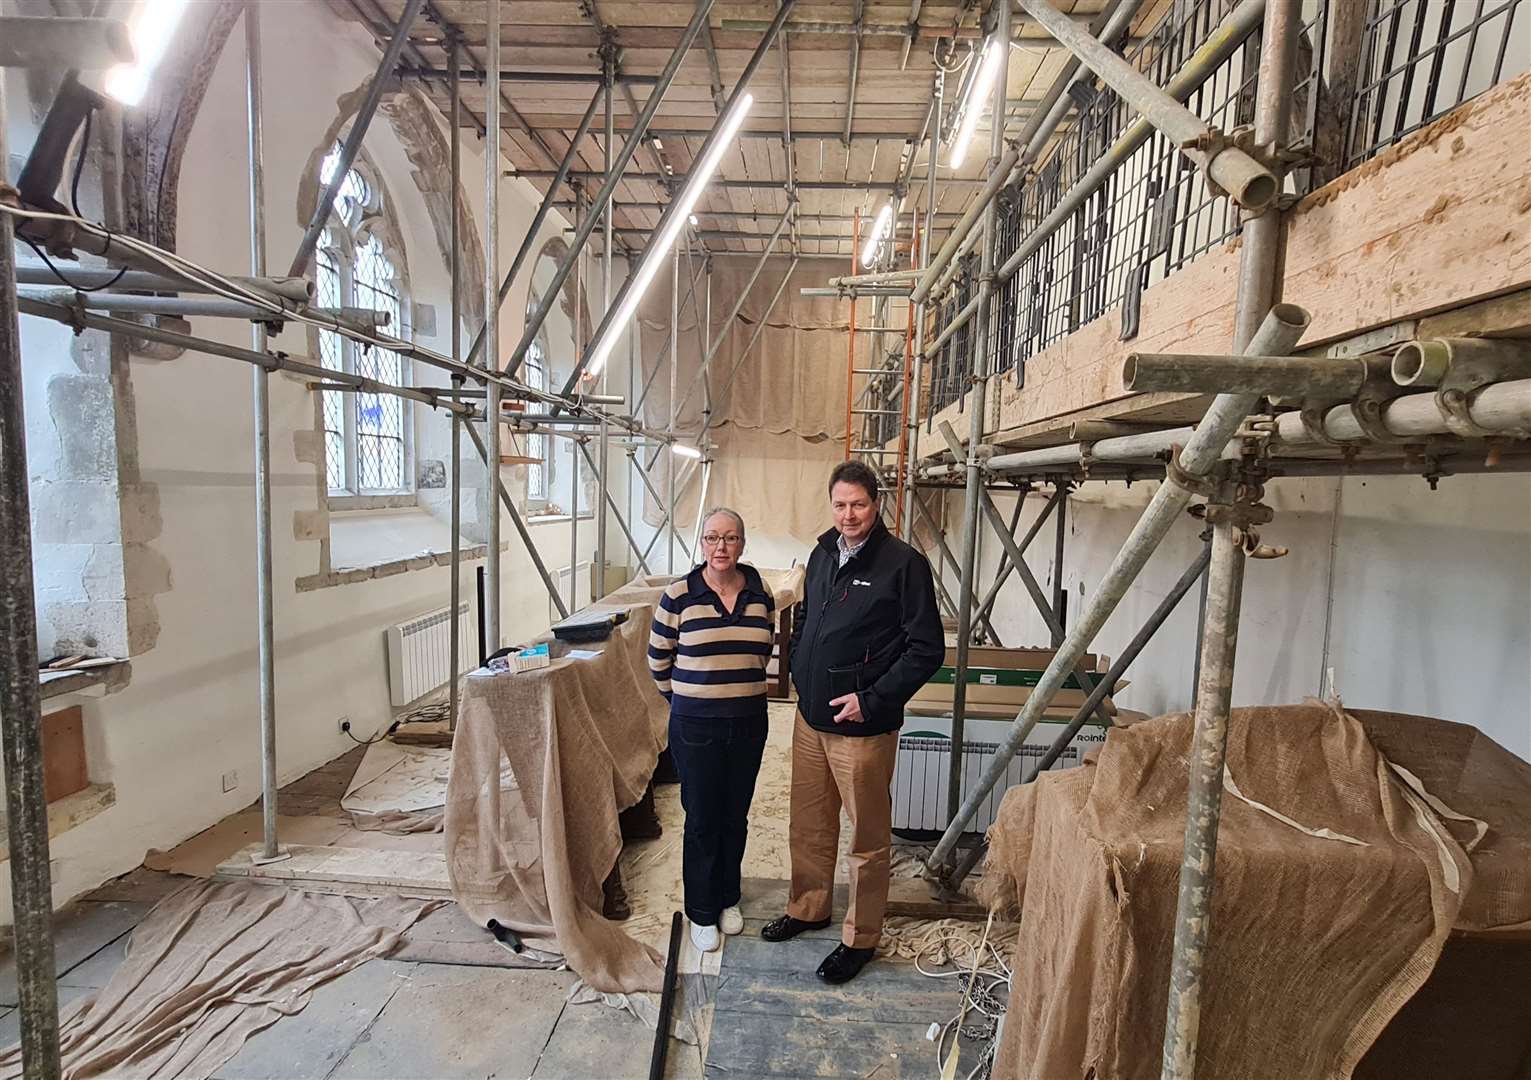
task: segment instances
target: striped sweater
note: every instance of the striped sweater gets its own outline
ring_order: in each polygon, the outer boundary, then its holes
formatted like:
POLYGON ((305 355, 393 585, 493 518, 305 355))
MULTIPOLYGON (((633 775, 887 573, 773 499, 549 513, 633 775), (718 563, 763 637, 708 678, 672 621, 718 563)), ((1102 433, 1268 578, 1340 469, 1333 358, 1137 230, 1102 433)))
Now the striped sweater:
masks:
POLYGON ((762 718, 766 713, 766 668, 772 649, 775 627, 774 597, 753 566, 738 564, 746 580, 732 612, 725 612, 720 597, 704 580, 700 566, 671 584, 662 594, 652 622, 648 658, 651 673, 675 715, 707 719, 762 718))

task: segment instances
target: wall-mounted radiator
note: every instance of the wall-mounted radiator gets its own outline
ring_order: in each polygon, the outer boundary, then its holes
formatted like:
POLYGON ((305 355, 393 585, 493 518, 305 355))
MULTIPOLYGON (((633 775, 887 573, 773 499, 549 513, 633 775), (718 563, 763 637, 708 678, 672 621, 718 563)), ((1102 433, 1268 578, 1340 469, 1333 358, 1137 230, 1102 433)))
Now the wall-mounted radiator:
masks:
MULTIPOLYGON (((900 739, 892 788, 892 827, 896 830, 942 832, 947 824, 947 796, 950 762, 949 718, 909 717, 900 739)), ((962 785, 963 796, 975 787, 998 750, 1000 742, 986 727, 1008 730, 1008 724, 969 720, 965 734, 962 785)), ((1005 775, 980 806, 969 831, 982 832, 991 825, 1007 790, 1020 782, 1046 750, 1046 745, 1024 745, 1011 760, 1005 775)), ((1077 765, 1080 760, 1080 748, 1072 745, 1065 749, 1053 768, 1077 765)))
MULTIPOLYGON (((397 707, 407 705, 446 684, 450 676, 450 608, 442 608, 390 627, 385 632, 391 704, 397 707)), ((460 639, 459 650, 459 674, 477 667, 477 632, 468 603, 461 603, 458 609, 460 639)))
MULTIPOLYGON (((582 608, 594 601, 593 563, 587 560, 577 563, 573 570, 576 575, 574 601, 571 612, 582 608)), ((556 570, 556 579, 560 595, 568 604, 570 596, 569 590, 571 568, 566 566, 556 570)), ((548 615, 550 623, 558 621, 562 617, 554 606, 552 600, 548 597, 548 615)))

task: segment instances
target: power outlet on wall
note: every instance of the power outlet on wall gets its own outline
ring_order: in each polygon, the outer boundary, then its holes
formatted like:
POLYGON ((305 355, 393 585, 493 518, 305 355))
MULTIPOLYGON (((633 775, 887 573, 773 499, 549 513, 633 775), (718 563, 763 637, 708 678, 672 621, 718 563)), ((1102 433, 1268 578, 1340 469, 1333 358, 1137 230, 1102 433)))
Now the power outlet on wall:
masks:
POLYGON ((337 724, 338 730, 342 733, 349 733, 351 729, 351 724, 348 717, 343 716, 338 719, 337 724))
POLYGON ((222 773, 222 790, 226 793, 233 791, 238 787, 238 775, 237 770, 222 773))

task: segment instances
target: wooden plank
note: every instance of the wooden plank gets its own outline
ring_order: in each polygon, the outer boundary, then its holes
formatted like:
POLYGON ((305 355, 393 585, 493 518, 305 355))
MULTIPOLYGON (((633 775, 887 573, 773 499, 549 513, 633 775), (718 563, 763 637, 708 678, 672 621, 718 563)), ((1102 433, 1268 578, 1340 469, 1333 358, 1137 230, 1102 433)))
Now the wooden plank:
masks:
POLYGON ((937 897, 931 884, 919 878, 895 878, 890 884, 887 913, 893 915, 933 919, 954 918, 981 921, 987 918, 987 909, 968 895, 954 900, 944 900, 937 897))

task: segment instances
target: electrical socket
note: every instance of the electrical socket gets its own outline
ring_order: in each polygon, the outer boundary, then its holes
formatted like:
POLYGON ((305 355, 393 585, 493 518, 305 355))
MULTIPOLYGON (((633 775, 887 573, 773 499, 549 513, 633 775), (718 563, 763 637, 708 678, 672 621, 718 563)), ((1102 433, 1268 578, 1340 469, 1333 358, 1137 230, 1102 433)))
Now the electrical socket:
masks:
POLYGON ((342 716, 337 722, 338 730, 343 733, 348 733, 351 729, 351 725, 348 717, 342 716))
POLYGON ((236 769, 222 774, 222 790, 226 793, 233 791, 238 787, 238 774, 236 769))

